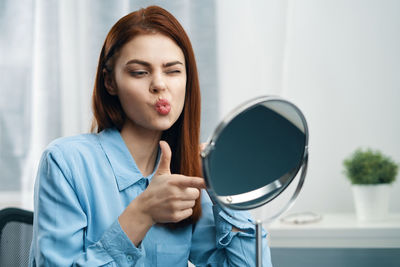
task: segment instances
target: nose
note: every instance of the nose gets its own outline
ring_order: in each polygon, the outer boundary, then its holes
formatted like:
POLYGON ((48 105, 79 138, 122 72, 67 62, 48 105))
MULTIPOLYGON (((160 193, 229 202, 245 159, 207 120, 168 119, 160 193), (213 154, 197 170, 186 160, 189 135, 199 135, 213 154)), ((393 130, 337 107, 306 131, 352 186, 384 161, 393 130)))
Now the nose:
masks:
POLYGON ((154 93, 158 93, 164 91, 166 88, 166 84, 164 79, 162 76, 162 74, 154 74, 153 77, 152 81, 150 85, 150 92, 154 93))

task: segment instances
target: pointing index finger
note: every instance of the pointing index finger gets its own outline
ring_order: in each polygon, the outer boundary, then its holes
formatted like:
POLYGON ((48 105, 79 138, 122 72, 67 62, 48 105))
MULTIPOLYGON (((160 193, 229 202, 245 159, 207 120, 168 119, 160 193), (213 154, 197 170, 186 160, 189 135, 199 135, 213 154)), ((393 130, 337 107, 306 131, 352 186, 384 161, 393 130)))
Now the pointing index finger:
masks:
POLYGON ((206 187, 204 179, 199 177, 193 177, 189 176, 179 175, 179 179, 174 180, 173 183, 174 184, 181 187, 189 187, 201 189, 205 189, 206 187))

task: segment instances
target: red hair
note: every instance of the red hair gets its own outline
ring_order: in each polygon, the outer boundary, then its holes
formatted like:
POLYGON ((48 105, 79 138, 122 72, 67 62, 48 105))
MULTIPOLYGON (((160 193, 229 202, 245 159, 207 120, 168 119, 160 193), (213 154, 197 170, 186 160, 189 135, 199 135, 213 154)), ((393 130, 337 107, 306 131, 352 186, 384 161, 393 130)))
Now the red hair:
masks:
MULTIPOLYGON (((164 131, 161 138, 169 143, 172 151, 171 168, 171 172, 184 175, 202 177, 199 153, 200 117, 200 89, 198 76, 194 53, 191 43, 183 28, 174 16, 167 11, 157 6, 149 6, 149 7, 133 12, 121 18, 111 29, 106 38, 100 54, 96 77, 93 94, 93 109, 94 117, 91 130, 99 132, 108 128, 115 128, 121 130, 126 118, 118 97, 109 94, 105 87, 104 70, 110 73, 113 72, 114 64, 122 47, 136 36, 142 34, 160 33, 174 40, 181 49, 185 57, 187 78, 185 99, 183 111, 178 119, 170 129, 164 131)), ((201 205, 199 196, 193 209, 193 213, 189 218, 177 224, 180 225, 186 225, 190 223, 194 223, 201 217, 201 205)))

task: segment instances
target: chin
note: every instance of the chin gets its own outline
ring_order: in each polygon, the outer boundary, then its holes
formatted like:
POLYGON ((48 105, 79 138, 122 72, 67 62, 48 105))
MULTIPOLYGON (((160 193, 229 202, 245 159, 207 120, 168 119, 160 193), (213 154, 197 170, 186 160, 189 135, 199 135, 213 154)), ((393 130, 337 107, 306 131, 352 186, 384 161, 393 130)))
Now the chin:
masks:
POLYGON ((169 123, 167 124, 162 124, 154 125, 154 130, 163 131, 167 130, 171 128, 173 124, 169 123))
POLYGON ((156 120, 154 123, 154 127, 158 130, 164 131, 170 129, 176 121, 177 120, 171 120, 171 118, 165 117, 160 120, 156 120))

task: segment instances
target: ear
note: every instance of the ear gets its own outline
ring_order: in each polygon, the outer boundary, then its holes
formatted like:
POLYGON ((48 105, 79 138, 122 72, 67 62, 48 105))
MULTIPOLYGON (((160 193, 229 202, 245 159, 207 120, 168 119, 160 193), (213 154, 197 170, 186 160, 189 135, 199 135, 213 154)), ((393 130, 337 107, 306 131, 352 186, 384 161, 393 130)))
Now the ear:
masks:
POLYGON ((116 88, 114 80, 112 74, 105 69, 103 69, 104 84, 108 93, 111 95, 117 95, 117 88, 116 88))

